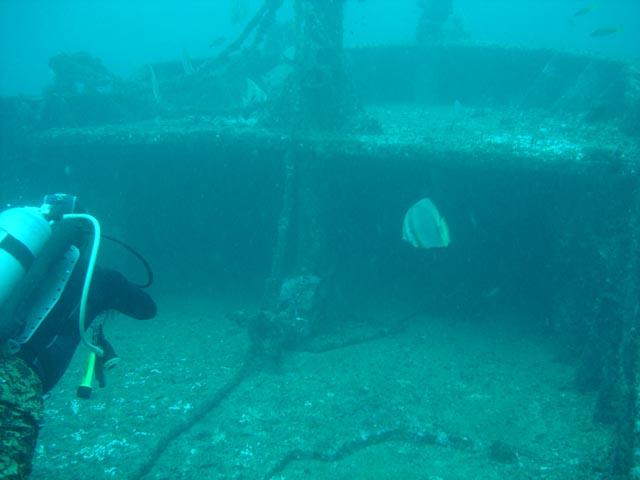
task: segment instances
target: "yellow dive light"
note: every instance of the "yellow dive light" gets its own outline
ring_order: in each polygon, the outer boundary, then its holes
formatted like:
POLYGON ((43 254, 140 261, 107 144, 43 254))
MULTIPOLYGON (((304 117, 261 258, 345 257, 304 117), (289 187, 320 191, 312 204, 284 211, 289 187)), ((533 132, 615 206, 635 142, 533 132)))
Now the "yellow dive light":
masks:
POLYGON ((93 344, 98 346, 103 355, 99 356, 97 352, 92 349, 89 353, 86 368, 80 385, 77 390, 77 397, 86 399, 90 398, 92 391, 93 378, 95 378, 102 389, 106 386, 106 380, 105 371, 113 368, 119 363, 120 358, 115 351, 112 346, 104 336, 102 324, 95 329, 94 333, 93 344))
POLYGON ((81 382, 77 390, 77 397, 87 399, 91 397, 92 390, 92 385, 96 367, 97 355, 94 351, 90 351, 88 357, 87 363, 83 377, 81 382))

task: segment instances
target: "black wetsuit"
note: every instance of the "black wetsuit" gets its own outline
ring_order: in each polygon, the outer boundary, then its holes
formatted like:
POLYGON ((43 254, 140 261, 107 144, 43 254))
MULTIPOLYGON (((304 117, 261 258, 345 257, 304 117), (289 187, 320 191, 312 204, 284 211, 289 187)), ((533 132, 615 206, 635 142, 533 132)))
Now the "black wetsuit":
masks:
MULTIPOLYGON (((85 268, 79 264, 75 268, 62 296, 30 340, 23 345, 18 355, 36 372, 42 381, 44 392, 48 392, 55 386, 66 370, 80 341, 79 321, 79 304, 83 287, 85 268)), ((97 316, 109 310, 114 310, 137 319, 149 319, 156 315, 156 305, 151 296, 127 279, 117 271, 96 267, 88 298, 86 326, 88 327, 97 316)))

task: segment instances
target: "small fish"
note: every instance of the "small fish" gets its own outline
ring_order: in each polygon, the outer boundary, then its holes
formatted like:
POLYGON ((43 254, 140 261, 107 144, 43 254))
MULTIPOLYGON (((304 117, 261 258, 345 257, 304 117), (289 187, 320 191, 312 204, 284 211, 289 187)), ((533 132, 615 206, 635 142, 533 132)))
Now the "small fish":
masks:
POLYGON ((215 48, 221 46, 226 40, 226 38, 222 36, 220 36, 216 38, 210 43, 209 48, 215 48))
POLYGON ((469 217, 469 218, 470 223, 474 229, 477 229, 479 225, 479 223, 475 214, 473 213, 475 212, 470 212, 469 217))
POLYGON ((266 103, 268 99, 266 92, 252 80, 248 77, 246 80, 246 88, 245 93, 242 99, 243 107, 254 107, 266 103))
POLYGON ((580 17, 584 16, 588 14, 593 10, 595 6, 592 4, 579 9, 575 12, 573 16, 576 17, 580 17))
POLYGON ((284 63, 289 64, 293 64, 295 61, 295 47, 293 46, 288 46, 282 53, 282 57, 281 57, 284 63))
POLYGON ((160 103, 160 98, 158 82, 153 65, 149 64, 149 67, 150 81, 153 97, 156 103, 160 103))
POLYGON ((187 48, 183 48, 182 53, 182 61, 183 73, 188 76, 188 75, 192 75, 195 71, 191 60, 186 49, 187 48))
POLYGON ((590 37, 595 38, 601 38, 611 36, 618 33, 622 31, 622 27, 608 26, 606 27, 602 27, 595 30, 590 33, 590 37))
POLYGON ((501 288, 500 286, 496 286, 496 287, 490 289, 484 292, 483 291, 482 297, 486 299, 492 298, 496 296, 501 292, 501 288))
POLYGON ((456 99, 453 104, 453 110, 455 115, 460 116, 464 113, 464 107, 460 101, 456 99))
POLYGON ((232 25, 236 25, 244 21, 248 17, 250 8, 248 0, 232 0, 230 4, 230 17, 232 25))

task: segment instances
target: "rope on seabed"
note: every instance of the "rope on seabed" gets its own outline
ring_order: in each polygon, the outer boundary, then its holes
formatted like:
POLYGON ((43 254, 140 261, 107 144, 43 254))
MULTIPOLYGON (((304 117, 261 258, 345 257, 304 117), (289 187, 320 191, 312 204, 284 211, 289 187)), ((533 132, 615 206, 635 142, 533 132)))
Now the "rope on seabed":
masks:
MULTIPOLYGON (((197 407, 187 420, 176 425, 165 434, 150 451, 147 458, 129 478, 133 480, 140 480, 152 470, 156 463, 173 441, 188 431, 225 400, 255 369, 251 350, 249 350, 241 367, 228 382, 197 407)), ((363 437, 348 441, 330 452, 322 452, 310 450, 294 449, 286 455, 273 467, 264 479, 268 479, 285 469, 288 464, 295 460, 314 459, 327 461, 340 459, 368 446, 392 440, 403 440, 410 443, 416 443, 429 444, 438 443, 432 433, 424 432, 414 432, 404 429, 397 428, 374 432, 363 437)), ((409 321, 421 312, 415 311, 402 318, 396 327, 373 335, 335 345, 325 346, 327 348, 309 349, 301 349, 315 353, 320 353, 357 344, 398 333, 406 327, 409 321)), ((453 445, 463 445, 470 442, 466 437, 456 436, 447 436, 453 445)))
POLYGON ((185 421, 176 425, 165 434, 150 451, 147 458, 129 478, 132 480, 140 480, 152 470, 158 460, 173 441, 188 431, 214 409, 236 389, 249 374, 252 370, 252 366, 250 361, 245 361, 243 365, 227 383, 196 408, 189 418, 185 421))
POLYGON ((353 439, 346 441, 332 449, 319 450, 297 448, 289 451, 271 468, 262 479, 269 480, 284 471, 287 466, 294 461, 309 460, 328 462, 335 462, 366 448, 391 441, 398 441, 420 446, 425 445, 438 445, 453 448, 457 450, 471 450, 475 445, 467 436, 451 435, 441 431, 417 431, 402 427, 395 427, 364 433, 353 439))
POLYGON ((323 353, 353 346, 372 341, 378 340, 398 334, 408 328, 410 320, 422 314, 423 310, 416 310, 396 321, 393 327, 383 328, 376 332, 354 336, 343 340, 338 340, 331 342, 322 343, 321 341, 313 339, 301 347, 297 351, 312 353, 323 353))

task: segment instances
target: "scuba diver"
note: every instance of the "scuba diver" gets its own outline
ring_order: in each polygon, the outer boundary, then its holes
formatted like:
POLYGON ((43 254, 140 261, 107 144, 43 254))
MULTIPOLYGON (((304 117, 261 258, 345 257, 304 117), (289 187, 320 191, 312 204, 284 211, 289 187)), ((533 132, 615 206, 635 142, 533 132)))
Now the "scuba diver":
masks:
POLYGON ((117 271, 96 267, 96 260, 101 236, 99 223, 93 216, 78 212, 76 197, 64 194, 46 195, 42 207, 9 208, 0 213, 0 479, 25 479, 30 473, 38 434, 43 415, 43 395, 51 390, 64 374, 78 345, 84 343, 90 351, 86 373, 77 395, 86 398, 91 394, 91 382, 94 377, 104 387, 104 371, 114 366, 119 359, 103 333, 101 314, 117 311, 136 319, 150 319, 156 315, 156 303, 144 289, 152 283, 152 273, 147 263, 135 251, 118 241, 142 260, 150 277, 145 285, 134 284, 117 271))

